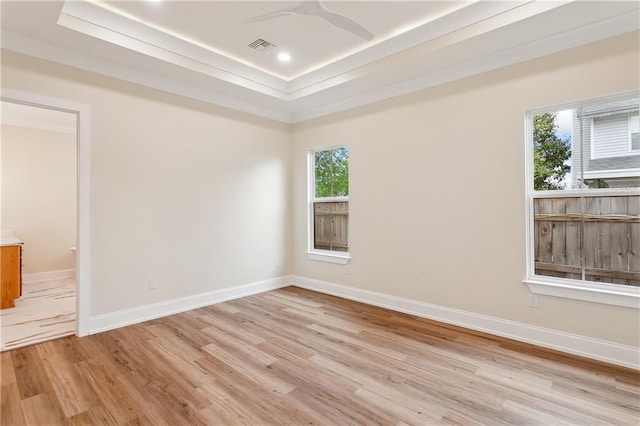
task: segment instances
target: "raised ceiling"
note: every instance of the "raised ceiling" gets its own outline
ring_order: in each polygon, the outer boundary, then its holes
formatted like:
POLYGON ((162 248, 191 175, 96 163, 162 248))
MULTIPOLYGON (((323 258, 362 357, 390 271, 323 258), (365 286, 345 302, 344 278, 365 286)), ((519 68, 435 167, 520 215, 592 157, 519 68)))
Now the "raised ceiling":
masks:
POLYGON ((154 36, 168 35, 176 42, 182 41, 264 72, 282 80, 290 81, 406 32, 466 6, 472 2, 419 2, 382 2, 325 1, 326 9, 355 20, 374 34, 374 40, 368 41, 341 29, 313 15, 291 15, 250 22, 251 18, 283 10, 290 10, 305 2, 295 1, 232 1, 202 2, 180 1, 146 1, 110 2, 95 4, 65 3, 61 24, 73 27, 73 18, 93 21, 97 25, 110 26, 116 16, 122 20, 122 32, 151 43, 154 36), (256 39, 265 39, 278 47, 264 52, 248 48, 256 39), (289 52, 294 60, 285 63, 278 60, 276 55, 281 52, 289 52), (161 33, 144 35, 144 29, 156 29, 161 33))
POLYGON ((285 122, 297 122, 350 108, 610 37, 640 28, 639 2, 630 1, 324 1, 320 4, 330 12, 355 22, 336 26, 324 19, 304 14, 280 13, 277 18, 251 21, 255 18, 301 7, 318 7, 317 2, 281 1, 75 1, 2 2, 2 48, 16 51, 285 122), (277 46, 264 51, 254 50, 248 46, 259 38, 277 46), (368 40, 343 28, 364 27, 375 36, 368 40), (290 62, 280 62, 276 57, 284 51, 292 56, 290 62))

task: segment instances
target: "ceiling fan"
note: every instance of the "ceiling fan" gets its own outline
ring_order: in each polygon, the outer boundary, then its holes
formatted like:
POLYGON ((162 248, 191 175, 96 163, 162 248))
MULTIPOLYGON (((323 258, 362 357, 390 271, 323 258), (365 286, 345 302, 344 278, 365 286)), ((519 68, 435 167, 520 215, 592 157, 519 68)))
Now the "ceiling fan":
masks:
POLYGON ((333 25, 356 36, 371 42, 374 37, 372 33, 361 25, 343 15, 329 11, 321 4, 320 0, 303 0, 297 7, 275 11, 244 20, 243 23, 250 23, 274 19, 294 15, 305 15, 314 16, 324 20, 333 25))

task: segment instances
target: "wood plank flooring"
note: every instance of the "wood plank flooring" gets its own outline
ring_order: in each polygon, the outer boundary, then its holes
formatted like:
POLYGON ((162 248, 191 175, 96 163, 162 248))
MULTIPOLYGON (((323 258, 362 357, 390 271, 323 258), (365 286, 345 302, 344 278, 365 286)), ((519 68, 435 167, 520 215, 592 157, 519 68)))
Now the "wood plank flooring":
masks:
POLYGON ((75 292, 76 286, 74 277, 54 280, 28 283, 23 284, 23 296, 15 302, 14 308, 0 310, 0 350, 3 351, 21 347, 61 337, 75 334, 76 302, 75 292))
POLYGON ((639 425, 640 419, 640 372, 567 355, 293 287, 273 291, 82 338, 73 336, 1 353, 1 425, 103 424, 108 425, 421 425, 441 424, 472 425, 533 424, 550 425, 583 424, 639 425))

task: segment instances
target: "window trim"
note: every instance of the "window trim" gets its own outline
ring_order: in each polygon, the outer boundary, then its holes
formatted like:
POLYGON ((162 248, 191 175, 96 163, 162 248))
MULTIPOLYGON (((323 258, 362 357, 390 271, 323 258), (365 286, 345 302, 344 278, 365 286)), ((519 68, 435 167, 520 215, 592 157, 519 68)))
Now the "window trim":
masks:
POLYGON ((628 152, 632 154, 640 154, 640 147, 637 149, 633 149, 632 144, 632 135, 635 133, 639 133, 640 131, 640 116, 638 115, 629 115, 628 120, 628 152), (639 132, 632 132, 631 126, 631 122, 633 118, 637 118, 639 128, 639 132))
POLYGON ((319 249, 314 248, 313 244, 315 231, 314 210, 314 202, 349 202, 349 196, 316 198, 315 193, 315 153, 321 151, 328 151, 343 148, 349 149, 349 156, 351 152, 347 144, 340 144, 327 147, 321 147, 314 149, 309 149, 307 157, 307 188, 308 192, 307 203, 307 255, 310 260, 321 261, 345 265, 350 261, 351 257, 349 251, 344 252, 319 249))
POLYGON ((593 99, 586 102, 575 102, 535 109, 528 111, 524 117, 525 143, 525 233, 526 248, 525 253, 525 277, 522 282, 526 285, 532 293, 632 308, 640 309, 640 287, 627 286, 601 283, 536 275, 534 255, 535 251, 534 198, 572 197, 620 195, 627 193, 631 195, 640 195, 640 189, 636 188, 621 189, 578 189, 572 190, 534 191, 533 162, 533 117, 543 113, 576 108, 604 102, 612 102, 640 96, 640 91, 632 91, 593 99))
MULTIPOLYGON (((592 160, 603 158, 603 157, 595 155, 595 121, 595 117, 589 117, 589 122, 590 120, 589 126, 590 148, 589 159, 592 160)), ((581 125, 581 132, 583 131, 583 127, 581 125)), ((581 154, 582 152, 582 147, 581 149, 581 154)), ((573 146, 573 141, 572 144, 573 146)))

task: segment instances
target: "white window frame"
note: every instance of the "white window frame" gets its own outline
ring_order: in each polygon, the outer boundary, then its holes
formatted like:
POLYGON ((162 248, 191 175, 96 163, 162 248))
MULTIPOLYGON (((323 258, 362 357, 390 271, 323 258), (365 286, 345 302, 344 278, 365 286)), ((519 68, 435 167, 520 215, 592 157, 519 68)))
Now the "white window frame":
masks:
POLYGON ((523 283, 527 285, 532 293, 633 308, 640 309, 640 287, 627 286, 545 276, 535 274, 535 267, 534 198, 541 198, 628 195, 640 195, 640 189, 636 188, 606 189, 586 189, 543 191, 534 191, 533 162, 533 117, 539 114, 569 109, 573 109, 591 104, 617 101, 639 96, 639 92, 635 91, 621 94, 598 98, 588 102, 579 102, 547 107, 529 111, 525 117, 525 173, 526 257, 526 275, 523 283))
MULTIPOLYGON (((601 158, 605 158, 604 157, 595 155, 596 150, 595 137, 595 117, 590 117, 589 120, 589 127, 590 147, 590 151, 589 156, 591 161, 592 160, 601 158)), ((583 127, 581 125, 581 132, 583 131, 583 127)), ((581 147, 581 151, 582 153, 582 149, 581 147)))
POLYGON ((640 149, 634 150, 632 147, 632 134, 637 132, 632 132, 632 119, 634 119, 635 118, 638 122, 638 127, 640 132, 640 116, 638 115, 630 115, 628 118, 628 152, 636 154, 640 154, 640 149))
MULTIPOLYGON (((314 216, 314 203, 319 202, 349 202, 349 196, 339 197, 325 197, 317 198, 315 195, 315 153, 322 151, 329 151, 341 148, 345 148, 349 149, 349 163, 351 152, 348 145, 343 144, 326 147, 321 147, 309 150, 307 159, 308 181, 308 198, 307 202, 308 218, 307 254, 309 259, 314 260, 346 265, 351 259, 349 251, 345 252, 319 249, 314 248, 315 223, 314 216)), ((350 225, 350 217, 349 219, 349 227, 350 225)))

